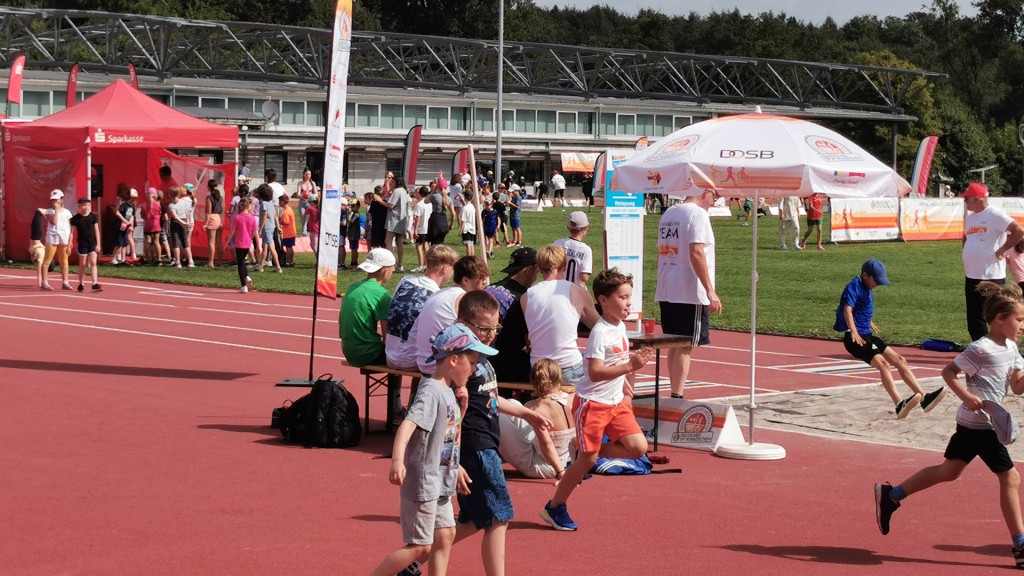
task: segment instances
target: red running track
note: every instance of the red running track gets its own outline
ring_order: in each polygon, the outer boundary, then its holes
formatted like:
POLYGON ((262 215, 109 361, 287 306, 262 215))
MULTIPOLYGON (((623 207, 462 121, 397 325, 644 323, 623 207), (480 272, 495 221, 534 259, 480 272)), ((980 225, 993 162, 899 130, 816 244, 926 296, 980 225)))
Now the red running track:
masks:
MULTIPOLYGON (((268 426, 270 409, 303 391, 272 386, 281 377, 306 375, 310 297, 256 293, 245 296, 229 291, 113 281, 101 295, 36 292, 27 273, 0 271, 0 327, 6 338, 0 365, 5 410, 0 425, 6 463, 0 472, 4 519, 0 550, 0 573, 17 575, 88 574, 365 574, 400 541, 397 489, 387 483, 389 438, 374 434, 353 450, 309 450, 284 444, 268 426)), ((940 460, 938 453, 763 430, 758 439, 785 445, 789 457, 779 462, 730 462, 704 453, 667 448, 663 451, 683 473, 587 480, 569 504, 581 531, 559 534, 540 522, 536 513, 553 491, 549 483, 508 475, 517 514, 507 538, 508 574, 960 574, 991 573, 1011 566, 1008 539, 999 516, 994 478, 981 464, 970 467, 959 482, 910 498, 894 519, 892 535, 882 538, 874 524, 871 486, 876 481, 898 481, 916 469, 940 460)), ((846 361, 837 343, 759 336, 759 380, 779 390, 819 385, 823 375, 797 371, 803 366, 846 361)), ((698 352, 693 379, 714 384, 694 391, 727 396, 744 383, 745 335, 715 332, 714 346, 698 352)), ((335 371, 360 395, 358 374, 338 367, 334 304, 323 302, 316 371, 335 371)), ((450 574, 480 574, 479 536, 455 548, 450 574)), ((869 383, 869 375, 829 375, 827 385, 869 383)), ((923 371, 949 360, 922 354, 910 360, 923 371)), ((373 415, 383 416, 383 402, 376 401, 373 415)))

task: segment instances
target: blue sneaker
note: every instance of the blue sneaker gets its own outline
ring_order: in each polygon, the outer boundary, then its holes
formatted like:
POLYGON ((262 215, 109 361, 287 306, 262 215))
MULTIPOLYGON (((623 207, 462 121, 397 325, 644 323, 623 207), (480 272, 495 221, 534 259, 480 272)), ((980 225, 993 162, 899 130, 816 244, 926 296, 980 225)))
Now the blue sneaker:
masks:
POLYGON ((557 530, 564 531, 574 531, 578 529, 577 525, 568 514, 566 505, 564 504, 558 506, 552 507, 549 500, 540 514, 541 518, 550 524, 557 530))

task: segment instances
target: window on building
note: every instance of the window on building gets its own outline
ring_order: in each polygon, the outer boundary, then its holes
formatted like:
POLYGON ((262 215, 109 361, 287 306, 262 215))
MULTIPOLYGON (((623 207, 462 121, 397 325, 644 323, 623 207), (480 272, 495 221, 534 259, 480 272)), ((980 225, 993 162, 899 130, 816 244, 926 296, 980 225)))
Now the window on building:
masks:
POLYGON ((254 100, 246 98, 228 98, 228 103, 227 105, 228 109, 237 110, 252 113, 254 112, 254 100))
POLYGON ((200 108, 225 109, 227 106, 227 99, 221 98, 202 97, 200 100, 200 108))
POLYGON ((345 120, 345 126, 348 128, 354 127, 356 124, 356 105, 350 102, 346 103, 345 120))
POLYGON ((308 126, 321 127, 325 126, 324 118, 325 114, 326 102, 318 101, 310 101, 306 103, 306 119, 305 124, 308 126))
POLYGON ((558 124, 557 129, 558 133, 563 133, 576 134, 576 114, 573 112, 557 112, 557 118, 558 124))
POLYGON ((475 109, 474 120, 474 128, 476 132, 489 132, 494 131, 494 121, 495 111, 493 108, 479 107, 475 109))
POLYGON ((674 129, 677 130, 681 129, 693 123, 693 119, 689 116, 674 116, 674 129))
MULTIPOLYGON (((171 94, 148 94, 153 98, 159 102, 169 106, 171 105, 171 94)), ((76 93, 76 102, 81 102, 84 98, 81 92, 76 93)))
POLYGON ((619 114, 617 117, 617 134, 621 136, 625 135, 629 136, 636 135, 635 126, 635 115, 629 114, 619 114))
POLYGON ((195 96, 176 94, 174 97, 174 106, 179 108, 188 107, 194 108, 199 107, 199 97, 195 96))
POLYGON ((673 130, 673 120, 672 116, 664 115, 657 115, 655 118, 655 127, 653 136, 658 137, 669 135, 673 130))
POLYGON ((600 135, 606 137, 616 135, 616 114, 611 112, 603 111, 599 113, 600 135))
POLYGON ((449 111, 447 107, 429 107, 427 112, 428 114, 427 123, 425 128, 430 129, 445 130, 449 130, 449 124, 448 115, 449 111))
POLYGON ((537 114, 535 110, 516 110, 516 116, 515 131, 523 133, 532 133, 536 132, 536 120, 537 114))
POLYGON ((591 112, 581 112, 577 114, 576 134, 594 134, 594 119, 595 113, 591 112))
POLYGON ((382 104, 380 112, 380 127, 388 129, 401 129, 403 125, 403 105, 382 104))
POLYGON ((537 113, 537 124, 536 133, 557 133, 556 120, 556 112, 548 110, 539 110, 537 113))
POLYGON ((379 105, 373 104, 357 104, 357 127, 380 127, 380 109, 379 105))
POLYGON ((502 131, 516 131, 515 120, 516 114, 516 110, 508 110, 502 109, 502 131))
POLYGON ((466 107, 450 107, 450 129, 457 131, 464 131, 468 130, 470 113, 470 109, 466 107))
POLYGON ((305 125, 305 102, 297 101, 282 101, 280 111, 280 124, 285 125, 305 125))
POLYGON ((412 128, 417 125, 424 125, 426 117, 426 106, 404 106, 404 117, 403 128, 407 130, 412 128))
POLYGON ((285 181, 287 172, 287 154, 283 151, 264 151, 264 170, 274 169, 278 175, 278 181, 283 183, 285 181))
POLYGON ((654 115, 642 114, 636 116, 636 135, 641 136, 654 136, 654 129, 655 119, 654 115))
POLYGON ((48 91, 31 91, 25 90, 22 94, 22 115, 30 117, 41 117, 49 115, 50 111, 50 101, 51 93, 48 91))
POLYGON ((65 109, 67 104, 66 100, 67 98, 67 90, 62 90, 60 91, 54 91, 53 93, 51 109, 54 113, 65 109))

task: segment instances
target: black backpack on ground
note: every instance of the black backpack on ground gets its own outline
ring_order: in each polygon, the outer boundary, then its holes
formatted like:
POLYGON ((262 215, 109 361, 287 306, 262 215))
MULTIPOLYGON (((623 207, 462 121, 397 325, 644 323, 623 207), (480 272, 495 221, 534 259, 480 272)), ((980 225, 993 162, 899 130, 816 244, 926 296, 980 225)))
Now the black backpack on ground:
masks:
POLYGON ((312 391, 289 405, 274 409, 271 426, 280 429, 284 437, 289 441, 303 444, 307 447, 344 448, 357 446, 361 438, 362 432, 357 403, 353 395, 340 384, 333 381, 332 375, 328 374, 322 376, 314 383, 312 391))

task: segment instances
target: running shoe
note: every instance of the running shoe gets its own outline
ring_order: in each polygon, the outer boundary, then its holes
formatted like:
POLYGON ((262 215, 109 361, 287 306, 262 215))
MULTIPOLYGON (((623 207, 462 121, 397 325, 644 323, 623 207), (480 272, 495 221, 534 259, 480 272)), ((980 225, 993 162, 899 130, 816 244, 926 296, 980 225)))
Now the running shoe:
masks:
POLYGON ((944 386, 929 393, 925 394, 921 403, 921 407, 925 413, 929 412, 935 408, 941 401, 945 397, 946 389, 944 386))
POLYGON ((84 292, 84 284, 80 283, 77 287, 77 291, 81 293, 82 292, 84 292))
POLYGON ((1016 568, 1020 569, 1024 569, 1024 547, 1020 548, 1012 547, 1012 553, 1016 564, 1016 568))
POLYGON ((900 400, 896 405, 896 414, 898 419, 903 419, 907 417, 913 408, 914 408, 921 403, 922 394, 915 394, 907 398, 900 400))
POLYGON ((40 286, 40 290, 45 291, 51 291, 54 289, 47 283, 45 283, 40 286))
POLYGON ((422 576, 421 565, 417 560, 412 563, 401 571, 395 576, 422 576))
POLYGON ((101 292, 103 289, 101 285, 99 284, 93 284, 91 288, 92 292, 101 292))
MULTIPOLYGON (((876 520, 880 530, 883 535, 887 535, 890 530, 890 521, 893 513, 900 507, 900 503, 891 499, 890 495, 893 488, 890 484, 875 484, 874 489, 876 509, 876 520)), ((1018 567, 1020 567, 1020 560, 1018 560, 1018 567)))
POLYGON ((67 282, 63 282, 62 285, 62 290, 71 291, 73 290, 71 284, 67 282))
POLYGON ((240 293, 244 293, 242 294, 248 293, 249 290, 247 286, 243 286, 238 289, 239 294, 240 293))
POLYGON ((568 514, 566 505, 564 504, 557 506, 551 507, 550 500, 544 507, 540 514, 541 518, 550 524, 555 529, 561 531, 576 531, 578 527, 568 514))

